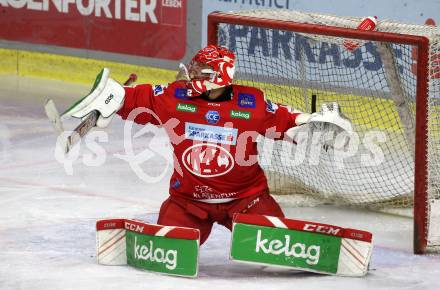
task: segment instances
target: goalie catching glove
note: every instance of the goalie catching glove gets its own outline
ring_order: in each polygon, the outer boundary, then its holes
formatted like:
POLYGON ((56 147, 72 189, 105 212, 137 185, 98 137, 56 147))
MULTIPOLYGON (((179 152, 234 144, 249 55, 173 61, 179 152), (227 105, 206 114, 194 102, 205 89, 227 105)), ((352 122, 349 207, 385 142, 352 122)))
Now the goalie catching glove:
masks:
POLYGON ((104 128, 108 126, 116 112, 123 106, 124 101, 125 91, 123 87, 113 79, 109 78, 109 69, 104 68, 97 77, 90 93, 86 96, 74 104, 63 113, 63 117, 73 117, 83 119, 85 119, 91 112, 96 111, 100 114, 96 122, 96 127, 104 128))
POLYGON ((336 133, 345 132, 350 136, 353 132, 352 124, 350 120, 341 114, 339 106, 337 103, 333 103, 329 104, 323 104, 320 112, 312 113, 314 114, 303 113, 297 116, 296 121, 298 127, 294 127, 290 129, 285 133, 294 140, 300 126, 300 125, 309 124, 313 130, 317 130, 323 132, 330 132, 332 131, 336 133))

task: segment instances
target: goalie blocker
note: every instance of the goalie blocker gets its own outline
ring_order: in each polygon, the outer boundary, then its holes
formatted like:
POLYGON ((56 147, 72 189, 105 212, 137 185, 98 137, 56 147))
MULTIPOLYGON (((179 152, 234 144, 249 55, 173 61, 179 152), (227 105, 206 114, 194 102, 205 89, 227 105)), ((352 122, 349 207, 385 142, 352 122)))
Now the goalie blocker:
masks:
POLYGON ((233 226, 230 258, 235 261, 283 267, 319 273, 346 276, 362 276, 366 275, 372 251, 372 234, 368 232, 359 230, 342 228, 337 226, 268 216, 240 214, 235 214, 233 222, 233 226))

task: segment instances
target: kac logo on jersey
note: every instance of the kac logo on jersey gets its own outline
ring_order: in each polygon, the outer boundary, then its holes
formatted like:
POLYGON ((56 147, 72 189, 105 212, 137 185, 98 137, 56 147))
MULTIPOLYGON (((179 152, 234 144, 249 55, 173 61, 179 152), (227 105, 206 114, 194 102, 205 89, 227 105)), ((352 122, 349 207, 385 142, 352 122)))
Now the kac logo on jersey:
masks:
POLYGON ((229 152, 224 148, 218 145, 210 144, 195 144, 185 150, 182 156, 182 161, 185 168, 195 175, 207 178, 224 175, 233 169, 235 162, 230 152, 229 152))
POLYGON ((209 110, 205 115, 205 117, 208 123, 213 124, 217 124, 220 119, 220 116, 218 112, 217 111, 213 111, 209 110))
POLYGON ((153 89, 153 93, 155 97, 156 96, 163 94, 164 90, 164 86, 160 85, 155 85, 153 89))
POLYGON ((278 109, 278 105, 273 103, 269 100, 267 100, 266 103, 266 111, 270 113, 275 113, 277 110, 278 109))
POLYGON ((256 107, 255 96, 250 94, 239 94, 238 97, 238 105, 239 107, 248 108, 254 108, 256 107))

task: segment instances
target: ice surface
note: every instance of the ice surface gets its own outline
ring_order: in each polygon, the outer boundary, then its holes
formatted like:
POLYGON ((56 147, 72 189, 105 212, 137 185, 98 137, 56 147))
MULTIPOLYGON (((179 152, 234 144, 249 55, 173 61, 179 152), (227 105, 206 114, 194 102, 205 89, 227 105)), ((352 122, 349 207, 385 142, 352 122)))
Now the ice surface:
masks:
MULTIPOLYGON (((370 272, 365 278, 344 278, 289 271, 275 271, 264 267, 239 264, 229 261, 228 254, 230 235, 225 228, 216 225, 206 244, 201 248, 199 275, 197 279, 177 278, 140 271, 129 267, 98 265, 95 260, 95 223, 97 219, 109 217, 139 218, 155 222, 160 204, 167 196, 169 169, 164 173, 166 177, 157 183, 147 184, 134 174, 127 162, 116 157, 116 153, 123 154, 123 121, 114 120, 108 132, 108 143, 101 143, 106 152, 106 159, 103 165, 94 168, 84 165, 81 158, 72 165, 73 175, 68 175, 61 164, 56 161, 54 155, 55 137, 51 126, 46 119, 43 110, 44 100, 48 97, 53 98, 60 108, 64 108, 76 98, 88 92, 89 87, 53 81, 10 76, 1 76, 0 84, 0 289, 223 289, 397 289, 440 289, 440 256, 416 256, 412 254, 412 219, 376 213, 322 206, 315 208, 284 208, 288 217, 303 219, 368 230, 373 232, 375 245, 370 272)), ((166 167, 166 158, 159 154, 141 165, 145 172, 154 176, 160 175, 166 167)), ((155 148, 170 152, 164 132, 158 132, 160 138, 156 138, 155 148)), ((135 146, 138 152, 142 151, 142 143, 149 144, 149 135, 140 138, 135 146)), ((82 158, 91 152, 82 146, 79 153, 82 158)))

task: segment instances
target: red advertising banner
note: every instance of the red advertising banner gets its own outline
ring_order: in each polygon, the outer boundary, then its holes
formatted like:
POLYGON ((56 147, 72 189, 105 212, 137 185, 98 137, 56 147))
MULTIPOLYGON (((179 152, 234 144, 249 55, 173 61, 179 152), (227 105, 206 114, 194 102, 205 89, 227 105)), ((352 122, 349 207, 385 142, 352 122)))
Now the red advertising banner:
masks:
POLYGON ((0 39, 75 48, 118 53, 173 60, 180 60, 185 55, 186 39, 186 0, 0 0, 0 39))

